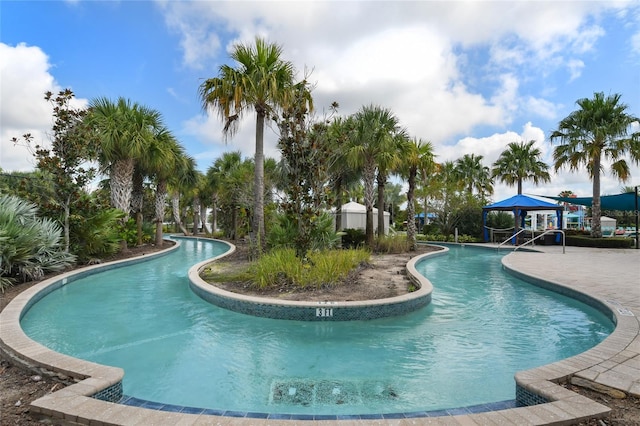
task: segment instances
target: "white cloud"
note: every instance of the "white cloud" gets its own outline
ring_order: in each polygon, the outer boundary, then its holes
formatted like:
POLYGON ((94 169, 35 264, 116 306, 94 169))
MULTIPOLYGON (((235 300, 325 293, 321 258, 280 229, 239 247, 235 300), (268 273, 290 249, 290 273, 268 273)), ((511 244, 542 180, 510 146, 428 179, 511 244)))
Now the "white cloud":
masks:
POLYGON ((21 44, 14 47, 0 42, 0 56, 4 59, 0 63, 0 91, 1 95, 0 112, 0 167, 5 171, 25 171, 32 170, 34 166, 34 160, 28 149, 23 146, 13 144, 10 140, 14 137, 21 138, 23 134, 30 133, 34 138, 34 143, 47 143, 46 131, 51 128, 52 108, 43 98, 46 91, 55 91, 59 89, 49 71, 50 66, 47 55, 38 47, 21 44))
POLYGON ((568 68, 570 73, 570 77, 569 81, 571 81, 575 80, 580 77, 580 76, 585 65, 583 61, 581 60, 575 59, 571 59, 573 60, 569 60, 567 64, 567 68, 568 68))
MULTIPOLYGON (((413 135, 433 142, 440 161, 459 158, 466 153, 482 154, 489 165, 497 158, 508 142, 534 139, 550 165, 552 147, 545 139, 544 131, 528 122, 519 131, 509 131, 516 119, 557 121, 563 107, 552 100, 562 88, 555 85, 580 79, 585 66, 584 56, 592 52, 604 33, 599 20, 606 13, 623 9, 628 3, 604 2, 349 2, 314 1, 290 2, 262 2, 164 2, 164 13, 191 52, 202 52, 187 63, 215 71, 219 63, 212 64, 211 46, 207 46, 206 34, 216 34, 228 50, 235 41, 251 42, 257 34, 284 46, 284 59, 292 60, 300 72, 306 67, 314 68, 311 80, 318 83, 313 97, 319 110, 336 100, 340 105, 340 114, 347 115, 370 103, 390 108, 413 135), (496 133, 485 138, 459 137, 475 132, 479 127, 496 133), (569 72, 566 81, 548 78, 558 71, 569 72)), ((221 124, 217 117, 191 119, 188 124, 191 132, 223 150, 241 149, 247 157, 254 153, 254 117, 247 116, 238 135, 225 146, 220 142, 221 124)), ((586 187, 589 193, 590 181, 583 176, 561 171, 553 176, 553 183, 544 187, 551 191, 586 187)), ((264 145, 275 154, 275 136, 264 145)), ((513 188, 499 188, 505 193, 513 193, 513 188)))
MULTIPOLYGON (((50 73, 51 65, 48 57, 38 46, 29 46, 23 43, 13 47, 0 42, 0 55, 3 59, 0 66, 0 167, 5 171, 29 171, 34 169, 35 162, 31 153, 24 144, 14 145, 10 140, 15 137, 22 140, 22 134, 29 133, 33 136, 33 144, 39 144, 45 147, 49 145, 49 135, 53 122, 52 107, 44 98, 45 92, 50 91, 56 93, 62 89, 50 73)), ((71 106, 76 109, 86 106, 87 100, 75 98, 71 106)))

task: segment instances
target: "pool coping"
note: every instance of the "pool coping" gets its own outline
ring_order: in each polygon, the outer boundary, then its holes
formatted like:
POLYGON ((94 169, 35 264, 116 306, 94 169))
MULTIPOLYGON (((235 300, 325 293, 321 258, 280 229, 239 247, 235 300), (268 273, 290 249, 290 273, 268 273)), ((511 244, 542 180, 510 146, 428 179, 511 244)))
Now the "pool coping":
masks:
POLYGON ((406 264, 407 278, 416 285, 417 290, 393 297, 370 300, 348 301, 295 301, 247 295, 228 291, 206 281, 201 278, 201 272, 213 262, 210 258, 191 267, 187 273, 192 291, 204 300, 214 305, 237 312, 261 317, 277 319, 309 321, 337 321, 366 320, 390 317, 407 314, 430 304, 433 286, 429 280, 418 273, 415 267, 417 262, 427 257, 433 257, 443 255, 450 250, 446 247, 439 246, 443 249, 414 257, 406 264))
MULTIPOLYGON (((20 327, 20 319, 34 298, 52 284, 67 277, 66 273, 39 283, 15 297, 0 313, 0 351, 3 355, 33 371, 56 375, 59 379, 74 383, 60 390, 33 401, 29 407, 32 414, 53 419, 64 424, 111 425, 132 425, 137 424, 180 425, 220 424, 239 425, 272 424, 274 420, 254 418, 216 416, 170 412, 130 406, 96 399, 91 396, 120 383, 125 373, 120 368, 101 365, 71 357, 52 351, 27 337, 20 327)), ((586 297, 597 301, 610 310, 617 327, 602 343, 584 353, 537 368, 516 373, 515 379, 519 390, 540 398, 537 405, 527 406, 482 413, 460 414, 444 417, 429 417, 388 420, 399 424, 449 424, 472 425, 497 424, 516 425, 572 424, 580 420, 608 415, 609 408, 572 391, 558 384, 577 374, 587 379, 590 373, 608 363, 616 363, 625 356, 625 349, 639 335, 638 322, 634 316, 623 315, 616 307, 594 296, 579 292, 586 297)), ((74 273, 88 273, 101 267, 115 267, 122 263, 142 260, 137 258, 88 267, 74 273)), ((307 420, 304 424, 348 424, 349 420, 307 420)), ((533 281, 547 285, 569 288, 560 283, 549 282, 534 276, 533 281)), ((146 259, 165 254, 178 247, 177 244, 167 250, 142 257, 146 259)), ((379 419, 369 422, 359 419, 358 424, 378 424, 386 419, 379 419)), ((504 257, 503 264, 509 270, 509 262, 504 257)), ((525 277, 524 272, 511 270, 525 277)))

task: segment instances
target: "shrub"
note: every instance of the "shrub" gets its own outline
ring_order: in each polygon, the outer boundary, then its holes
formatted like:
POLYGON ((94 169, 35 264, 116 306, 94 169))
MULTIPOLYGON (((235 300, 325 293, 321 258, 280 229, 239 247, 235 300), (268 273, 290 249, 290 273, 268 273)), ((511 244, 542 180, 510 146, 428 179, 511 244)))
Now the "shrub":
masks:
MULTIPOLYGON (((309 241, 308 245, 310 250, 321 250, 330 249, 336 247, 339 237, 334 230, 334 226, 332 216, 326 212, 316 217, 308 235, 309 241)), ((270 247, 277 248, 295 248, 296 242, 300 236, 296 225, 289 215, 279 214, 269 230, 267 237, 267 241, 270 247)))
POLYGON ((634 246, 634 240, 630 238, 618 238, 614 237, 606 238, 594 238, 578 235, 566 235, 566 245, 571 246, 602 248, 630 248, 634 246))
POLYGON ((254 284, 259 288, 265 288, 275 286, 288 286, 293 285, 303 287, 313 286, 318 287, 325 285, 334 285, 338 283, 360 264, 369 260, 371 254, 366 250, 362 249, 354 250, 330 250, 310 252, 307 261, 295 257, 295 250, 291 248, 285 248, 272 251, 264 255, 249 268, 249 273, 254 284))
POLYGON ((405 253, 409 251, 409 247, 410 245, 406 235, 389 235, 377 238, 375 244, 375 251, 379 253, 405 253))
POLYGON ((70 237, 71 249, 78 257, 78 261, 84 263, 95 258, 105 257, 116 253, 120 247, 120 234, 118 230, 118 221, 122 216, 122 212, 117 209, 106 209, 96 212, 91 216, 85 216, 73 215, 70 219, 72 231, 70 237))
POLYGON ((359 229, 355 229, 349 228, 342 231, 344 234, 342 237, 342 246, 349 249, 358 248, 363 246, 366 240, 366 235, 364 230, 359 229))
POLYGON ((75 256, 64 251, 61 246, 61 239, 62 229, 52 220, 37 217, 37 206, 14 196, 0 195, 0 291, 16 282, 40 279, 47 273, 63 270, 75 261, 75 256))

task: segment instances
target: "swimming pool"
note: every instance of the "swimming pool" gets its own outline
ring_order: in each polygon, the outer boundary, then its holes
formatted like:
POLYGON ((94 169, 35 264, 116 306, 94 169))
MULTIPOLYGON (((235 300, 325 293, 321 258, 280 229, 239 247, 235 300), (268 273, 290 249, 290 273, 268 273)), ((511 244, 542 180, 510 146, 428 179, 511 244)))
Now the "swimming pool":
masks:
POLYGON ((174 253, 146 263, 113 270, 80 279, 48 295, 32 307, 22 320, 22 327, 31 338, 62 353, 125 369, 124 392, 137 398, 185 406, 250 412, 336 414, 415 412, 472 405, 515 398, 513 373, 580 353, 602 341, 614 328, 606 316, 584 305, 513 279, 502 271, 499 252, 468 247, 452 249, 448 255, 418 263, 418 270, 430 278, 435 288, 430 306, 403 317, 366 321, 314 323, 256 318, 219 309, 189 292, 186 271, 190 265, 223 252, 225 247, 208 241, 182 240, 182 247, 174 253))

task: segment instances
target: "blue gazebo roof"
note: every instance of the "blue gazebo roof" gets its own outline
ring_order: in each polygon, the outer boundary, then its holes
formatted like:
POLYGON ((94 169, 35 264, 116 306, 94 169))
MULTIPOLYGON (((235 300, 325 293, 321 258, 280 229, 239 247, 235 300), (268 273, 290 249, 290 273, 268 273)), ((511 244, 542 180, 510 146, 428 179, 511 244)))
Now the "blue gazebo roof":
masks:
POLYGON ((515 209, 520 210, 558 210, 563 209, 563 207, 553 203, 544 201, 524 195, 520 194, 504 200, 483 207, 483 210, 506 210, 510 211, 515 209))

